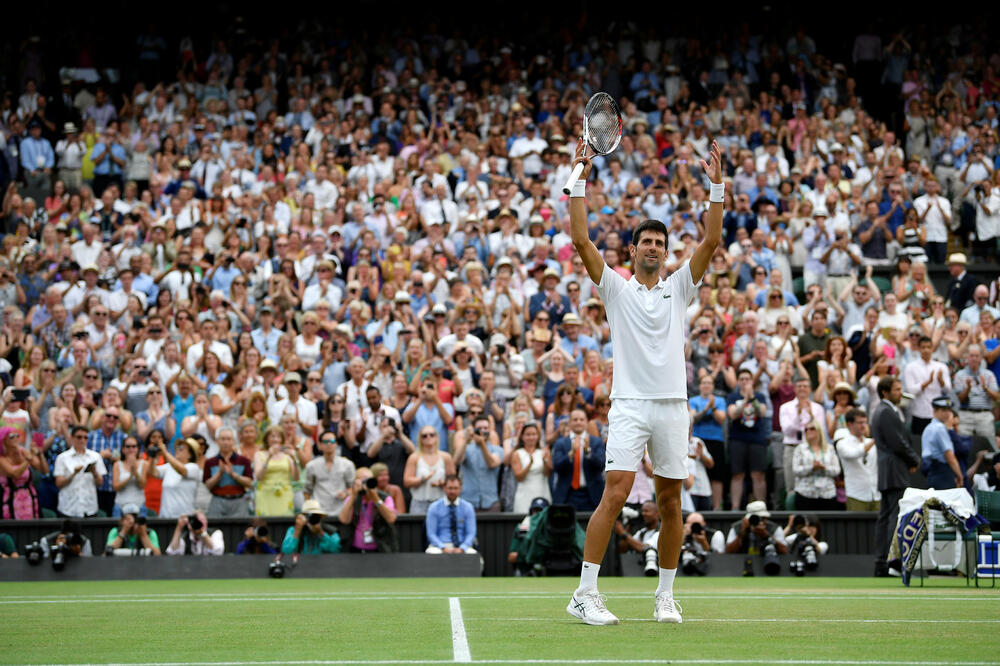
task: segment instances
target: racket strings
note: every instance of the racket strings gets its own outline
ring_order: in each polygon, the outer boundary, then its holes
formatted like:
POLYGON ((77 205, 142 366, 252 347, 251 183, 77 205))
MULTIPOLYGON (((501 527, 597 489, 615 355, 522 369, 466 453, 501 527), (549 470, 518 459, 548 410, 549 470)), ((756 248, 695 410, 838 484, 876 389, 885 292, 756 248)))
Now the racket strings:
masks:
POLYGON ((596 95, 586 110, 586 126, 589 142, 595 151, 601 154, 607 154, 614 151, 620 141, 622 133, 622 124, 621 119, 613 100, 608 95, 596 95))

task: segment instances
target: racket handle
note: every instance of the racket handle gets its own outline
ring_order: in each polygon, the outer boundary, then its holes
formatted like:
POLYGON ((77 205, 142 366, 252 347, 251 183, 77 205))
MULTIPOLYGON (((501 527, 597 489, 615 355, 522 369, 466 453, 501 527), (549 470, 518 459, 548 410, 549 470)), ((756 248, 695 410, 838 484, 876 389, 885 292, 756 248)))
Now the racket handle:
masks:
POLYGON ((563 188, 563 194, 570 195, 573 187, 581 175, 584 167, 583 163, 577 163, 575 166, 569 178, 563 188))

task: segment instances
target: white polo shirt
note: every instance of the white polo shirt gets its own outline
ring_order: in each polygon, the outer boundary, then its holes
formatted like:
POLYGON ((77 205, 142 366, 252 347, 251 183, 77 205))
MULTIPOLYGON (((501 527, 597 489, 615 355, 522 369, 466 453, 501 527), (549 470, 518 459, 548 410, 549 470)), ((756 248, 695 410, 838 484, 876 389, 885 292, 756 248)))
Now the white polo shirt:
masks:
POLYGON ((604 304, 612 335, 613 356, 615 365, 611 399, 688 399, 684 353, 686 309, 696 295, 696 286, 692 281, 689 262, 685 262, 678 270, 649 290, 633 277, 627 280, 605 264, 597 290, 604 304))

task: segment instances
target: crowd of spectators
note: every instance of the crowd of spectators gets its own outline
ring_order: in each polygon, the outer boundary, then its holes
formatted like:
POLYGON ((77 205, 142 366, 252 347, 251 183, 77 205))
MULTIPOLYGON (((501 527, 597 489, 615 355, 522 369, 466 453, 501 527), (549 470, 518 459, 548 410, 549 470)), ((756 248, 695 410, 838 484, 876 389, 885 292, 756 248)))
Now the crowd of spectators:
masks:
MULTIPOLYGON (((895 373, 914 397, 907 411, 916 434, 931 421, 933 398, 950 394, 957 408, 952 428, 974 472, 987 470, 963 436, 984 437, 987 457, 996 449, 997 373, 1000 369, 1000 278, 980 285, 966 267, 975 260, 994 260, 1000 227, 999 56, 946 34, 934 62, 901 33, 858 34, 851 58, 835 63, 801 29, 774 39, 745 31, 716 46, 624 27, 612 38, 571 41, 562 49, 427 33, 420 40, 403 33, 335 48, 311 39, 269 41, 258 51, 221 39, 202 54, 183 41, 170 76, 135 81, 86 83, 84 68, 44 82, 29 67, 0 110, 0 181, 4 182, 0 260, 3 517, 123 515, 123 506, 169 518, 295 515, 307 504, 315 514, 358 521, 359 478, 378 482, 361 522, 396 513, 428 513, 458 475, 462 498, 476 511, 525 511, 536 497, 593 508, 600 494, 614 360, 603 306, 569 239, 567 199, 562 193, 589 94, 606 89, 620 102, 626 131, 617 153, 597 159, 588 195, 590 234, 612 268, 629 278, 631 230, 644 218, 661 219, 669 228, 667 273, 685 262, 703 233, 707 185, 697 164, 714 139, 724 148, 727 189, 723 241, 688 313, 687 369, 693 427, 687 509, 742 509, 751 497, 777 507, 790 495, 799 509, 868 508, 878 500, 871 441, 851 408, 870 410, 879 378, 895 373), (946 263, 953 280, 938 292, 927 269, 946 263)), ((174 63, 164 40, 140 37, 140 62, 174 63)), ((645 467, 629 500, 638 507, 653 496, 645 467)))

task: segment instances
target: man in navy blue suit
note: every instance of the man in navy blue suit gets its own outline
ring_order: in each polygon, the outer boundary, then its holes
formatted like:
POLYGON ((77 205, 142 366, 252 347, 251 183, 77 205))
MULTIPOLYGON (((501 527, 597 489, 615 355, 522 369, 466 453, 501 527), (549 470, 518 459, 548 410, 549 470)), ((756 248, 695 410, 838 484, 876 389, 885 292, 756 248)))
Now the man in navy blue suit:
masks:
POLYGON ((560 280, 559 274, 553 268, 546 268, 543 274, 541 282, 541 288, 538 293, 532 295, 529 301, 529 320, 533 320, 540 309, 549 312, 552 327, 560 324, 564 315, 568 314, 571 310, 571 305, 568 296, 559 294, 556 290, 560 280))
POLYGON ((557 478, 553 500, 557 504, 570 504, 578 511, 593 511, 599 503, 604 490, 604 481, 602 473, 605 465, 605 447, 601 438, 586 433, 587 415, 583 410, 572 410, 569 420, 569 434, 556 440, 553 449, 552 459, 557 478))

